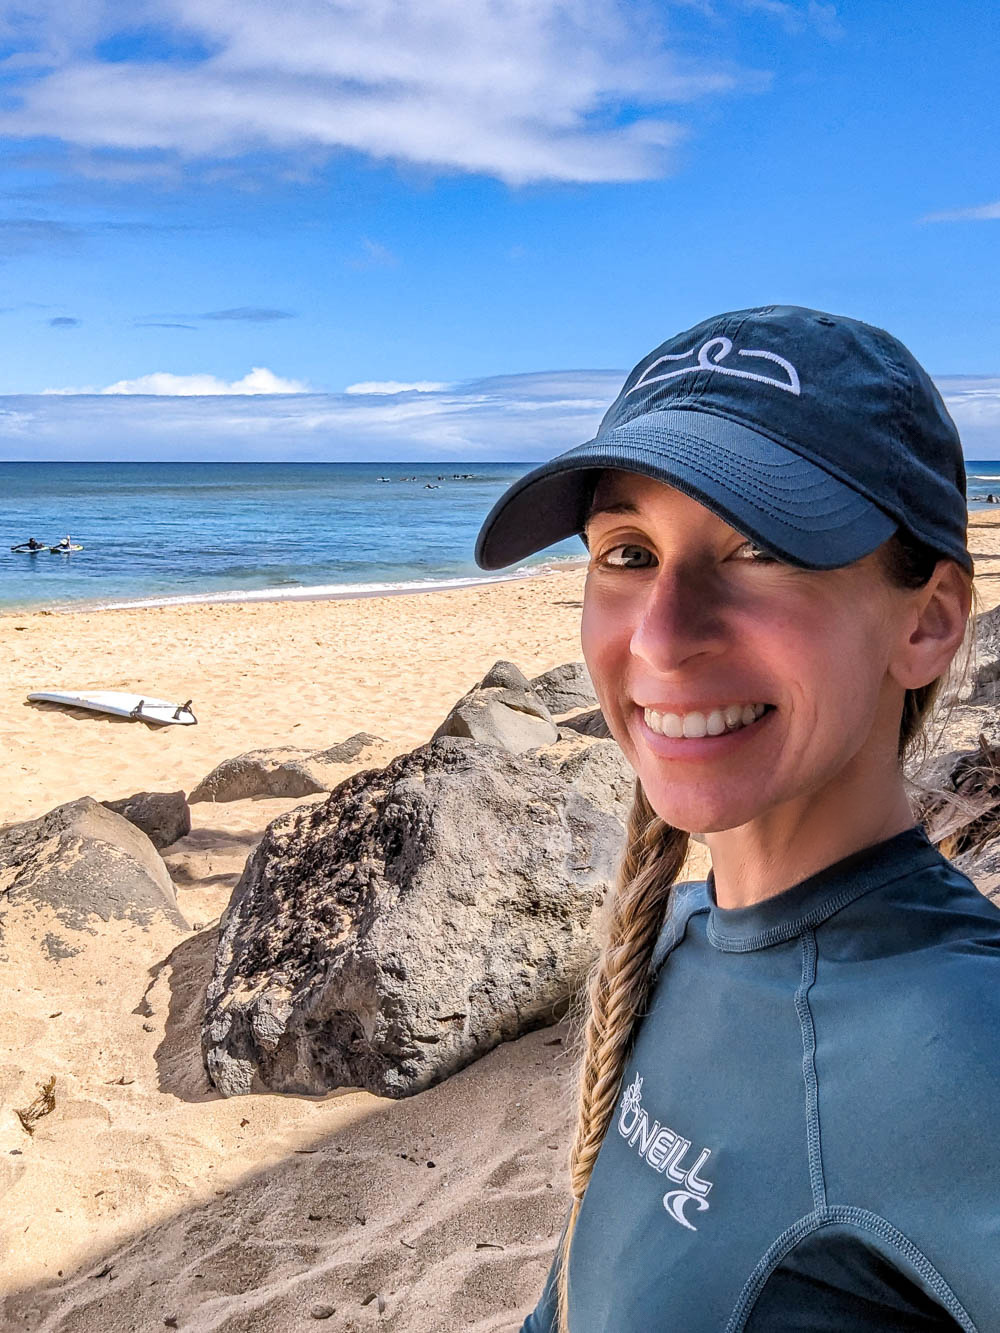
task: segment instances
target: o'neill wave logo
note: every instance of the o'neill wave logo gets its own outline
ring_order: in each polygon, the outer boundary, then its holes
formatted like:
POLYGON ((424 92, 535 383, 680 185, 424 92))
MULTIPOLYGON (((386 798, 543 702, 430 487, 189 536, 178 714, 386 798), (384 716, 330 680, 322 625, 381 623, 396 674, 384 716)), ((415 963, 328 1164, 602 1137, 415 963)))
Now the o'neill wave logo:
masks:
POLYGON ((710 1158, 711 1149, 703 1149, 691 1167, 684 1168, 684 1160, 692 1146, 691 1142, 655 1120, 651 1123, 641 1104, 642 1077, 638 1073, 623 1095, 617 1126, 620 1134, 654 1170, 664 1174, 679 1187, 668 1191, 663 1198, 663 1206, 671 1217, 682 1226, 693 1231, 698 1230, 686 1215, 686 1210, 705 1211, 709 1208, 707 1197, 713 1186, 698 1174, 710 1158))
POLYGON ((770 385, 799 397, 800 383, 796 368, 789 361, 773 352, 759 349, 739 349, 735 355, 770 363, 779 367, 788 378, 776 378, 774 373, 762 373, 770 367, 740 368, 731 364, 723 364, 733 350, 732 340, 723 335, 706 341, 700 348, 677 354, 665 354, 649 365, 636 383, 626 392, 626 396, 648 386, 681 376, 708 370, 724 375, 770 385), (660 367, 673 362, 690 361, 693 357, 696 362, 654 374, 660 367))

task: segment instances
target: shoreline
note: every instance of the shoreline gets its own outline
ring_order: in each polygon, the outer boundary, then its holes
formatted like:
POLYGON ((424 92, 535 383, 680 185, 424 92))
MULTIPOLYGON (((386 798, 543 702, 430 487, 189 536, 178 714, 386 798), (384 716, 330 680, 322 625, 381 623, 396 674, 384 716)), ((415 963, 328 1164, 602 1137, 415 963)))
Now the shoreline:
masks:
POLYGON ((354 585, 299 585, 285 589, 268 588, 156 596, 126 601, 63 603, 37 603, 6 606, 0 603, 0 618, 37 615, 70 616, 119 611, 134 611, 195 606, 220 606, 364 600, 425 594, 513 583, 586 568, 587 557, 565 557, 552 559, 536 566, 520 567, 512 572, 411 581, 398 584, 361 583, 354 585))

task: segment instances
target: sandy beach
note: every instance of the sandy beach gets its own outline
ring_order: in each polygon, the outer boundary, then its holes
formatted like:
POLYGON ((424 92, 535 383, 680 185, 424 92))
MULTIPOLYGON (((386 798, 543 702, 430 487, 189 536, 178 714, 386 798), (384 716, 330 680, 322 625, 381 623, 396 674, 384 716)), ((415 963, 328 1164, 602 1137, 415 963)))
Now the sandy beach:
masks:
MULTIPOLYGON (((74 955, 55 960, 39 945, 53 924, 45 909, 6 928, 0 946, 0 1187, 5 1281, 0 1327, 40 1333, 112 1333, 168 1327, 199 1333, 279 1333, 302 1328, 411 1330, 415 1333, 516 1329, 538 1295, 566 1205, 565 1160, 573 1111, 573 1064, 566 1024, 532 1033, 418 1097, 395 1103, 355 1091, 318 1098, 267 1095, 221 1099, 200 1065, 199 1023, 221 915, 248 854, 269 822, 301 799, 194 804, 192 833, 163 852, 190 932, 158 920, 147 930, 114 922, 78 936, 74 955), (54 1075, 58 1105, 29 1138, 15 1114, 54 1075)), ((573 569, 515 582, 392 598, 187 606, 74 614, 20 613, 1 616, 0 707, 3 723, 0 823, 29 819, 80 795, 112 800, 142 790, 191 790, 217 763, 249 749, 292 744, 321 749, 362 730, 383 738, 377 763, 425 742, 451 706, 499 658, 513 661, 529 676, 578 658, 583 570, 573 569), (47 688, 118 688, 195 703, 199 726, 160 729, 24 701, 28 691, 47 688)), ((974 512, 970 532, 981 610, 1000 604, 1000 513, 974 512)))

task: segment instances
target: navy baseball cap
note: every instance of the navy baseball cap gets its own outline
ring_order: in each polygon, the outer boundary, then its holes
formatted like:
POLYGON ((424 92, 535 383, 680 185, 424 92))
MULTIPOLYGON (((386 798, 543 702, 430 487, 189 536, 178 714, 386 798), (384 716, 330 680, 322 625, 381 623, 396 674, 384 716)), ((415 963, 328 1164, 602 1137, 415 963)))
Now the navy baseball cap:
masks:
POLYGON ((683 491, 770 552, 795 565, 817 569, 839 568, 869 554, 899 528, 973 572, 966 542, 965 468, 959 434, 933 382, 909 351, 886 331, 849 318, 796 306, 766 306, 714 316, 660 345, 637 365, 603 419, 595 438, 537 467, 511 486, 492 509, 478 535, 474 557, 482 569, 500 569, 583 530, 596 479, 604 468, 641 473, 683 491))

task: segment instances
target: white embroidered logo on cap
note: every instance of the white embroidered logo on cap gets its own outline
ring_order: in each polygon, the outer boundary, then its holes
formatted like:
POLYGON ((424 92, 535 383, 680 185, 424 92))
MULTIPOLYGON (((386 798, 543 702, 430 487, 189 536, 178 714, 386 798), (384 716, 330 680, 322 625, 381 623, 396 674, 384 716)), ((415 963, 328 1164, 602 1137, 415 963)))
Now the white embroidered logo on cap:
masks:
POLYGON ((708 340, 698 349, 679 354, 666 354, 660 357, 647 368, 634 386, 626 392, 625 397, 643 387, 680 376, 705 370, 713 370, 718 373, 770 385, 798 396, 800 392, 800 381, 795 367, 786 359, 769 351, 757 349, 739 349, 737 356, 762 359, 780 366, 788 376, 787 381, 753 371, 721 364, 733 350, 732 339, 721 336, 708 340), (697 363, 655 375, 651 373, 665 363, 687 360, 696 356, 697 363))

